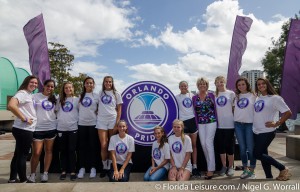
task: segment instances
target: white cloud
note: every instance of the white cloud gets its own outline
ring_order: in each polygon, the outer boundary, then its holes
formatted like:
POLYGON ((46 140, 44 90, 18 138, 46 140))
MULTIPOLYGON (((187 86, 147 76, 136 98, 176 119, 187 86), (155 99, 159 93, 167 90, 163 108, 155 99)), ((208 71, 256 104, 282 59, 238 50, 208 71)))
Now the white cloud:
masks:
POLYGON ((0 54, 10 59, 18 66, 28 65, 28 47, 22 29, 25 24, 32 18, 43 12, 48 42, 58 42, 68 47, 77 58, 83 56, 96 56, 98 47, 102 45, 107 40, 129 40, 132 35, 130 30, 135 25, 130 21, 129 16, 134 13, 134 9, 125 7, 129 5, 129 1, 124 1, 122 9, 113 4, 114 0, 99 0, 91 1, 79 0, 75 2, 71 0, 33 1, 25 1, 21 0, 7 1, 1 0, 0 13, 1 22, 0 27, 2 32, 0 38, 0 54))
POLYGON ((226 0, 214 2, 208 6, 202 20, 206 25, 205 29, 201 30, 197 27, 193 27, 184 31, 174 31, 171 24, 167 25, 164 31, 157 37, 151 37, 152 43, 155 40, 161 44, 153 44, 156 48, 157 45, 170 47, 179 53, 178 60, 176 64, 159 64, 149 63, 141 64, 128 68, 135 73, 131 76, 138 80, 153 79, 159 82, 163 82, 176 89, 179 81, 184 80, 190 81, 190 90, 196 90, 195 82, 198 77, 207 77, 210 81, 211 90, 215 88, 213 83, 216 76, 221 75, 226 76, 228 67, 229 58, 232 35, 236 15, 249 16, 254 20, 251 28, 247 35, 248 45, 242 60, 243 64, 240 73, 244 70, 258 69, 262 69, 261 61, 266 51, 271 45, 271 37, 278 38, 281 32, 281 27, 284 21, 287 21, 287 18, 276 16, 277 21, 265 22, 256 18, 253 14, 245 15, 239 6, 238 1, 226 0))
POLYGON ((116 59, 115 62, 119 64, 127 64, 129 62, 125 59, 116 59))

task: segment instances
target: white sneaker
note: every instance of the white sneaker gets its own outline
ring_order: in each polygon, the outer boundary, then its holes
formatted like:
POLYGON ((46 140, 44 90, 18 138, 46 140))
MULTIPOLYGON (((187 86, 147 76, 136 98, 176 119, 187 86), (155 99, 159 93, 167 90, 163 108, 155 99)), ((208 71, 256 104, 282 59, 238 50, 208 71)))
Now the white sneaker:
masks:
POLYGON ((90 174, 89 178, 95 178, 97 173, 96 174, 96 169, 95 168, 91 168, 90 173, 90 174))
POLYGON ((222 168, 219 172, 220 177, 221 176, 225 175, 226 171, 227 171, 227 167, 222 167, 222 168))
POLYGON ((44 183, 48 181, 48 174, 47 173, 43 173, 41 176, 41 182, 44 183))
POLYGON ((244 170, 240 177, 241 179, 245 179, 249 177, 249 170, 244 170))
POLYGON ((245 179, 256 179, 256 177, 255 173, 250 171, 249 174, 249 176, 245 179))
POLYGON ((232 167, 228 169, 227 176, 232 177, 230 176, 234 176, 234 169, 232 167))
POLYGON ((36 182, 36 177, 35 173, 33 173, 29 175, 27 179, 34 183, 36 182))
POLYGON ((85 170, 85 168, 81 168, 79 171, 79 172, 77 176, 77 178, 81 179, 84 178, 85 170))

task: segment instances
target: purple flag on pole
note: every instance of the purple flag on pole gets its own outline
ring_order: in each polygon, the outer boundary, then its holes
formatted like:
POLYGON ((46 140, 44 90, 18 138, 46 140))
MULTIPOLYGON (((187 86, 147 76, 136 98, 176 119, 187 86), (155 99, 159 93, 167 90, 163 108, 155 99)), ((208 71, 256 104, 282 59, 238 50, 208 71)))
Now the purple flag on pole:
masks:
POLYGON ((246 35, 247 33, 250 29, 252 22, 253 22, 251 18, 247 17, 237 16, 236 19, 233 33, 231 47, 229 61, 227 77, 227 88, 231 90, 235 90, 235 81, 239 78, 239 74, 238 72, 241 66, 242 57, 245 51, 247 46, 247 42, 246 35))
POLYGON ((292 19, 291 21, 285 53, 282 78, 281 95, 291 110, 293 114, 291 118, 296 120, 297 115, 300 111, 300 20, 292 19))
POLYGON ((29 59, 30 67, 32 74, 38 77, 40 82, 39 83, 39 90, 41 91, 42 86, 44 81, 48 79, 50 79, 50 68, 48 51, 46 33, 42 14, 41 14, 36 17, 32 19, 24 26, 23 31, 29 47, 29 59))

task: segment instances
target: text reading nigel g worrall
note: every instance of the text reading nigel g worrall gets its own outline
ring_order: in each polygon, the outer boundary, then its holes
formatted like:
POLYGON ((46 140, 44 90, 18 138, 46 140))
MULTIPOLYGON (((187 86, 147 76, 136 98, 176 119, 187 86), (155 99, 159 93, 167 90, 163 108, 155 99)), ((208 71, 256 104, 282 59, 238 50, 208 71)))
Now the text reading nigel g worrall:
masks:
POLYGON ((268 183, 260 182, 258 183, 248 183, 226 184, 218 184, 196 183, 165 183, 155 184, 155 189, 157 190, 178 191, 246 191, 253 191, 251 192, 260 191, 283 191, 287 190, 292 191, 300 191, 300 187, 299 183, 268 183))

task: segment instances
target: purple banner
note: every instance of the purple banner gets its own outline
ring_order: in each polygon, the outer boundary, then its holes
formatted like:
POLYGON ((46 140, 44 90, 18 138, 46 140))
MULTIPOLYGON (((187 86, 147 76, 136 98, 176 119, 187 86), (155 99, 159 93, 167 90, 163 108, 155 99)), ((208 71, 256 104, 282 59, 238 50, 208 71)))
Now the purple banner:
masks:
POLYGON ((42 14, 41 14, 36 17, 32 19, 24 26, 23 31, 29 47, 29 59, 30 67, 32 74, 38 77, 40 82, 39 83, 39 89, 41 92, 42 88, 43 82, 48 79, 50 79, 50 68, 48 51, 46 33, 42 14))
POLYGON ((245 51, 247 46, 247 42, 246 35, 247 33, 250 29, 252 22, 253 22, 251 18, 247 17, 237 16, 236 19, 233 33, 231 47, 229 61, 227 77, 227 88, 231 90, 235 90, 235 81, 239 78, 239 74, 238 72, 241 66, 242 57, 245 51))
POLYGON ((300 98, 300 20, 292 19, 291 22, 286 47, 284 60, 283 67, 282 82, 281 91, 281 95, 291 110, 293 114, 291 118, 296 120, 297 115, 300 111, 300 102, 299 104, 300 98))

